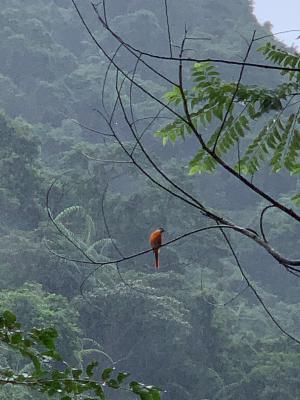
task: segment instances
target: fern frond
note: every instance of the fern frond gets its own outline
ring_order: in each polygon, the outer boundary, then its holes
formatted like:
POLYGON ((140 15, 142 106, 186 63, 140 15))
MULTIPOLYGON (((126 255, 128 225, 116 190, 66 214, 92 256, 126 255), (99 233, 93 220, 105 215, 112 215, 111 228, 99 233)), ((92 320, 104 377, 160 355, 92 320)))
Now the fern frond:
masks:
MULTIPOLYGON (((80 217, 84 219, 84 228, 82 236, 82 241, 88 245, 91 241, 95 233, 95 226, 93 221, 84 208, 80 206, 72 206, 65 209, 61 212, 59 213, 55 219, 55 222, 61 224, 67 229, 64 224, 63 221, 75 213, 80 217)), ((68 228, 68 232, 72 232, 69 230, 68 228)))

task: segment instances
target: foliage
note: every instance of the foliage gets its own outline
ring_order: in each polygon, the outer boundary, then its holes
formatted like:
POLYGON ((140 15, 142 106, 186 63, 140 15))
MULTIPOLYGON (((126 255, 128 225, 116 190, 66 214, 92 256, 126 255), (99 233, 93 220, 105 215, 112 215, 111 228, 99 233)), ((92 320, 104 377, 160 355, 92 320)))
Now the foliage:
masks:
POLYGON ((129 374, 125 372, 116 373, 113 368, 105 368, 100 375, 100 380, 97 376, 94 369, 98 367, 98 363, 94 361, 87 365, 85 371, 76 368, 72 368, 61 358, 56 349, 55 342, 58 335, 54 328, 34 328, 27 332, 23 332, 21 328, 21 324, 17 322, 15 315, 11 312, 6 310, 0 315, 0 341, 14 351, 19 352, 24 360, 29 359, 33 366, 27 372, 19 373, 11 369, 0 369, 0 384, 3 385, 9 384, 22 386, 45 393, 49 396, 58 395, 61 400, 67 400, 71 399, 73 395, 84 395, 84 399, 99 399, 104 400, 106 396, 104 391, 105 387, 115 390, 128 390, 137 395, 141 400, 159 400, 160 396, 159 389, 152 386, 147 386, 136 381, 129 382, 129 389, 126 389, 122 386, 129 374), (61 363, 62 367, 58 369, 57 362, 61 363))
MULTIPOLYGON (((297 111, 291 114, 287 118, 284 112, 287 105, 286 101, 289 95, 300 90, 298 80, 278 85, 276 89, 259 88, 254 86, 239 85, 235 98, 235 102, 230 104, 236 90, 236 82, 228 83, 220 79, 215 67, 207 63, 198 63, 194 65, 192 74, 195 85, 185 94, 191 111, 191 119, 195 128, 202 131, 212 124, 217 126, 206 142, 208 148, 215 151, 216 155, 222 157, 235 147, 239 142, 248 139, 253 128, 253 122, 265 114, 271 114, 271 118, 255 136, 251 143, 247 146, 241 159, 234 167, 244 173, 253 174, 261 168, 261 163, 269 156, 273 171, 277 172, 284 168, 288 169, 291 174, 296 174, 300 168, 297 162, 300 145, 299 133, 296 126, 300 121, 297 111), (222 123, 226 114, 227 116, 225 124, 222 123)), ((164 145, 168 140, 175 141, 179 137, 184 139, 186 135, 192 133, 191 127, 181 119, 177 119, 156 133, 157 136, 162 137, 164 145)), ((216 169, 217 163, 205 150, 201 148, 190 163, 190 175, 199 172, 211 172, 216 169)), ((166 99, 171 103, 178 105, 183 101, 179 90, 176 86, 173 91, 166 94, 166 99)))
POLYGON ((0 310, 4 310, 9 307, 17 315, 18 319, 26 329, 30 326, 34 326, 45 327, 52 323, 60 332, 60 339, 58 343, 58 347, 61 354, 67 359, 72 360, 72 355, 79 345, 80 330, 77 325, 78 313, 64 296, 44 292, 40 284, 28 283, 22 287, 14 290, 4 290, 0 292, 0 301, 1 305, 0 310))
MULTIPOLYGON (((104 163, 100 160, 126 160, 120 148, 108 138, 84 128, 75 121, 106 134, 107 130, 94 108, 101 109, 99 98, 107 64, 88 40, 68 0, 3 0, 0 15, 0 105, 5 111, 0 118, 1 148, 0 209, 1 213, 0 270, 2 312, 9 308, 22 323, 26 334, 19 328, 11 328, 20 347, 26 339, 37 342, 23 351, 31 353, 24 358, 17 347, 1 348, 0 360, 1 370, 12 372, 18 384, 4 383, 0 391, 0 399, 24 400, 42 398, 54 392, 53 397, 72 398, 77 391, 86 390, 79 396, 101 397, 104 390, 112 398, 131 398, 134 391, 141 400, 158 399, 157 389, 129 381, 122 371, 131 371, 138 381, 149 381, 165 390, 164 399, 214 398, 218 400, 296 398, 300 396, 296 378, 299 367, 299 348, 280 338, 247 290, 223 307, 244 285, 224 242, 217 231, 186 239, 164 248, 161 254, 162 266, 159 272, 154 272, 152 254, 118 265, 121 277, 113 263, 92 274, 83 287, 84 299, 79 294, 79 286, 94 267, 57 257, 49 249, 72 259, 81 259, 82 254, 62 237, 48 220, 45 208, 46 192, 53 179, 57 178, 48 202, 54 219, 63 233, 97 261, 109 261, 120 256, 114 245, 125 255, 148 248, 148 233, 157 226, 164 226, 167 240, 199 226, 206 226, 207 220, 173 197, 158 190, 129 164, 104 163), (41 335, 53 344, 56 329, 59 333, 55 350, 60 352, 64 362, 39 355, 53 351, 42 344, 41 335), (30 378, 46 391, 42 394, 25 389, 30 378), (106 230, 102 213, 102 198, 105 191, 104 208, 110 231, 106 230), (31 356, 45 374, 38 379, 31 356), (118 371, 111 369, 113 365, 106 352, 115 360, 118 371), (99 360, 99 367, 92 362, 96 355, 99 360), (30 332, 33 325, 42 328, 30 332), (64 395, 57 390, 70 390, 64 395), (129 390, 113 389, 120 386, 129 390)), ((294 104, 284 110, 291 92, 298 90, 299 76, 290 74, 281 76, 248 68, 245 82, 264 83, 260 86, 240 84, 216 149, 217 153, 244 173, 259 171, 254 178, 267 190, 281 193, 281 201, 291 207, 288 198, 299 191, 286 177, 285 172, 298 173, 298 110, 294 104), (279 183, 261 167, 268 165, 276 170, 279 183), (238 166, 235 150, 239 144, 242 157, 238 166)), ((265 204, 252 204, 252 197, 243 192, 204 154, 195 152, 195 144, 186 140, 182 145, 162 148, 146 133, 144 138, 153 158, 164 171, 190 193, 201 196, 205 203, 241 221, 243 225, 258 229, 257 216, 265 204), (206 174, 187 176, 187 169, 180 164, 191 157, 190 172, 217 171, 212 180, 206 174)), ((257 26, 248 1, 172 0, 170 10, 172 39, 176 46, 182 35, 182 21, 188 21, 189 36, 210 38, 193 42, 194 56, 237 59, 246 45, 237 32, 248 37, 255 25, 262 35, 271 33, 265 28, 257 26)), ((299 330, 299 281, 272 267, 272 261, 254 246, 232 235, 232 243, 239 246, 239 253, 249 277, 276 317, 295 335, 299 330)), ((193 69, 193 83, 186 93, 193 115, 193 120, 211 148, 236 88, 231 67, 217 69, 210 64, 196 64, 193 69)), ((110 0, 107 5, 112 24, 132 43, 143 48, 155 48, 159 54, 167 54, 168 49, 163 2, 159 0, 110 0)), ((299 247, 296 225, 272 208, 264 217, 269 242, 295 258, 299 247)), ((253 55, 253 59, 261 61, 265 53, 268 61, 287 66, 298 65, 298 56, 272 45, 253 55)), ((190 133, 183 121, 177 120, 164 129, 160 120, 151 128, 160 129, 164 142, 190 137, 190 133)), ((136 76, 137 81, 159 97, 166 90, 161 81, 148 74, 140 63, 136 76)), ((136 118, 155 115, 154 103, 135 93, 132 99, 136 118)), ((114 73, 108 73, 105 101, 109 108, 114 100, 114 73)), ((114 122, 129 149, 133 145, 117 111, 114 122)), ((94 24, 96 36, 113 55, 114 43, 94 24)), ((180 113, 182 104, 179 91, 175 89, 166 97, 180 113)), ((132 60, 121 52, 115 57, 126 69, 132 71, 132 60)), ((177 70, 160 61, 159 69, 177 77, 177 70)), ((78 2, 85 15, 89 17, 89 2, 78 2)), ((136 157, 154 174, 137 149, 136 157)), ((138 122, 137 128, 146 127, 147 120, 138 122)))
POLYGON ((0 152, 1 159, 0 164, 1 172, 0 183, 1 187, 0 192, 0 202, 2 210, 2 224, 6 223, 12 226, 24 228, 32 228, 36 226, 41 210, 38 198, 41 193, 43 179, 40 172, 39 158, 39 142, 37 137, 33 135, 31 126, 20 118, 13 120, 8 120, 2 112, 0 115, 0 132, 2 140, 2 144, 0 152))
MULTIPOLYGON (((193 87, 184 93, 185 100, 179 88, 175 86, 172 91, 165 94, 166 101, 179 107, 186 101, 189 111, 191 123, 187 122, 186 114, 156 132, 156 136, 161 137, 164 145, 169 140, 174 142, 179 138, 185 139, 187 135, 197 130, 202 134, 204 130, 210 130, 209 136, 205 141, 206 148, 201 147, 189 164, 189 174, 215 171, 218 165, 217 161, 207 149, 219 157, 232 160, 238 151, 238 160, 233 166, 238 173, 253 175, 261 170, 264 163, 268 164, 275 173, 285 169, 292 175, 298 174, 300 170, 299 158, 300 142, 299 126, 300 122, 300 109, 295 105, 300 85, 300 75, 293 72, 289 72, 287 82, 281 83, 274 89, 224 81, 214 66, 209 63, 195 63, 192 70, 193 87)), ((269 60, 285 67, 300 67, 300 56, 283 51, 268 43, 259 49, 269 60)), ((293 200, 298 201, 300 195, 294 195, 293 200)))

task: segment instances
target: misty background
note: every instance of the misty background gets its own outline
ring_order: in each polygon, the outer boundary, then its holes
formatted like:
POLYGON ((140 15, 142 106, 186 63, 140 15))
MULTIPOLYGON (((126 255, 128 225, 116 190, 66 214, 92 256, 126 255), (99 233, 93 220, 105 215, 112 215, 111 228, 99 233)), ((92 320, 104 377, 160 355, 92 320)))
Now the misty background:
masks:
MULTIPOLYGON (((25 326, 55 324, 60 333, 59 349, 67 360, 84 365, 92 359, 100 357, 102 368, 109 362, 98 351, 109 353, 119 369, 130 371, 133 378, 162 387, 165 400, 296 399, 300 394, 299 376, 300 348, 280 333, 248 289, 231 301, 245 284, 220 233, 211 230, 161 249, 161 270, 155 272, 153 255, 149 253, 119 265, 119 271, 111 264, 97 270, 85 283, 82 297, 79 288, 92 267, 68 259, 81 259, 80 252, 60 235, 48 218, 45 206, 47 190, 55 178, 60 177, 51 192, 49 204, 55 218, 99 261, 119 258, 111 239, 126 256, 148 248, 149 232, 164 226, 166 241, 207 222, 198 213, 149 182, 130 165, 102 163, 92 159, 125 160, 117 143, 90 130, 107 132, 107 126, 95 110, 102 109, 101 90, 107 68, 107 61, 92 43, 69 0, 2 0, 0 15, 0 156, 0 309, 11 309, 25 326), (104 218, 108 223, 110 236, 107 231, 104 218)), ((260 36, 271 34, 269 20, 273 25, 272 31, 295 29, 300 9, 298 3, 285 1, 285 10, 294 10, 285 17, 281 9, 266 1, 241 0, 171 0, 169 7, 170 27, 174 43, 179 44, 186 22, 191 36, 210 38, 192 43, 192 53, 205 58, 241 59, 247 48, 245 38, 250 38, 255 28, 260 36)), ((187 166, 196 145, 191 139, 164 146, 154 132, 166 124, 159 119, 144 138, 148 151, 177 182, 222 214, 252 229, 258 229, 257 213, 266 204, 221 170, 213 174, 189 176, 187 166)), ((300 336, 299 280, 274 264, 274 260, 255 244, 233 233, 231 239, 248 276, 276 318, 296 337, 300 336)), ((109 0, 107 13, 113 27, 131 45, 160 54, 169 54, 163 1, 159 0, 109 0)), ((272 209, 265 218, 269 241, 290 258, 296 258, 299 247, 299 230, 289 218, 272 209)), ((276 175, 263 168, 255 177, 255 183, 285 202, 300 184, 283 171, 276 175)), ((79 6, 97 38, 113 54, 116 45, 98 23, 88 1, 79 1, 79 6)), ((278 73, 249 68, 245 73, 244 82, 271 88, 285 79, 278 73)), ((170 87, 140 66, 136 78, 160 98, 170 87)), ((32 393, 22 388, 0 387, 0 399, 25 400, 46 398, 43 394, 32 393)), ((136 91, 132 100, 137 119, 157 112, 155 103, 136 91)), ((113 73, 108 72, 104 102, 110 110, 115 100, 113 73)), ((217 66, 224 80, 236 80, 240 69, 233 66, 217 66)), ((113 120, 125 141, 130 141, 130 132, 119 114, 113 120)), ((116 56, 125 68, 132 68, 132 59, 122 51, 116 56)), ((0 357, 0 366, 17 365, 18 359, 10 359, 4 352, 0 357)), ((297 32, 283 37, 287 45, 297 47, 297 32)), ((263 57, 253 49, 249 62, 263 62, 263 57)), ((167 63, 161 65, 170 76, 175 76, 177 70, 167 63)), ((115 399, 131 398, 130 394, 116 393, 115 399)), ((139 127, 143 129, 148 123, 141 120, 139 127)), ((277 40, 270 39, 274 44, 286 46, 277 40)))

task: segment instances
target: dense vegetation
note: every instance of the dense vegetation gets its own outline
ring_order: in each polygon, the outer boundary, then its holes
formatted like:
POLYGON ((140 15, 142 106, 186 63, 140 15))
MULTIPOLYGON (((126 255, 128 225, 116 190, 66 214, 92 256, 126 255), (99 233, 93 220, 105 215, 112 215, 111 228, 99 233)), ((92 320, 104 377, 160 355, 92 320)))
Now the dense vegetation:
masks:
MULTIPOLYGON (((110 355, 118 371, 130 371, 132 378, 162 388, 164 399, 238 399, 247 400, 296 399, 300 393, 297 375, 300 364, 300 347, 279 333, 248 290, 223 307, 241 289, 243 282, 225 242, 217 231, 189 238, 163 249, 160 272, 155 273, 151 254, 121 264, 118 271, 113 263, 100 268, 84 282, 82 297, 78 289, 93 267, 71 260, 81 258, 80 252, 65 239, 49 221, 45 207, 47 190, 54 178, 59 177, 50 194, 49 204, 56 222, 64 234, 73 237, 95 261, 109 261, 118 256, 114 243, 126 255, 147 248, 149 231, 163 225, 170 239, 201 223, 198 214, 170 195, 166 194, 147 181, 129 164, 104 164, 94 159, 123 159, 120 149, 115 143, 84 128, 73 121, 102 132, 107 128, 94 110, 101 107, 101 90, 107 63, 91 43, 69 1, 37 0, 3 0, 0 16, 0 104, 3 110, 0 116, 1 147, 0 152, 0 183, 1 237, 0 242, 1 312, 9 308, 28 331, 34 326, 42 328, 53 326, 59 331, 58 350, 66 362, 84 369, 96 358, 102 371, 112 365, 103 352, 110 355)), ((245 48, 243 36, 250 36, 254 28, 263 34, 269 34, 266 28, 257 26, 249 1, 174 0, 169 13, 174 40, 180 39, 186 21, 192 34, 212 39, 195 43, 195 49, 205 57, 236 58, 245 48)), ((148 135, 153 157, 160 156, 164 159, 164 169, 192 193, 199 193, 215 208, 251 227, 257 228, 256 212, 264 205, 253 201, 253 195, 218 170, 214 176, 189 176, 183 165, 194 156, 194 147, 184 143, 179 147, 161 146, 161 140, 148 135)), ((233 235, 233 243, 239 242, 239 256, 251 280, 278 320, 296 336, 299 330, 299 283, 295 277, 274 266, 274 261, 250 242, 233 235)), ((167 52, 166 29, 161 1, 124 1, 109 1, 109 12, 113 24, 132 44, 158 52, 167 52)), ((266 218, 269 240, 291 257, 295 257, 299 242, 295 223, 271 209, 266 218)), ((277 195, 287 204, 298 189, 284 170, 274 177, 261 167, 255 179, 268 191, 277 195)), ((270 90, 284 80, 280 74, 252 71, 246 73, 246 81, 252 84, 263 83, 270 90)), ((46 397, 18 386, 5 385, 0 392, 0 399, 20 400, 46 397)), ((28 365, 6 349, 0 355, 1 370, 27 371, 28 365)), ((137 76, 160 97, 169 89, 140 69, 137 76)), ((154 105, 142 96, 135 96, 135 107, 139 116, 150 115, 154 105)), ((114 45, 94 20, 97 39, 114 49, 114 45)), ((218 70, 224 79, 233 79, 234 72, 230 66, 218 70)), ((107 103, 113 102, 114 79, 108 79, 107 103)), ((93 18, 88 3, 84 10, 87 18, 93 18)), ((124 392, 115 391, 114 398, 124 398, 124 392)), ((261 54, 255 52, 254 61, 264 59, 261 54)), ((190 166, 197 172, 200 167, 196 162, 190 166)), ((124 66, 130 65, 130 60, 122 58, 124 66)), ((252 168, 245 159, 243 168, 252 168)), ((163 129, 158 123, 152 130, 163 129)))

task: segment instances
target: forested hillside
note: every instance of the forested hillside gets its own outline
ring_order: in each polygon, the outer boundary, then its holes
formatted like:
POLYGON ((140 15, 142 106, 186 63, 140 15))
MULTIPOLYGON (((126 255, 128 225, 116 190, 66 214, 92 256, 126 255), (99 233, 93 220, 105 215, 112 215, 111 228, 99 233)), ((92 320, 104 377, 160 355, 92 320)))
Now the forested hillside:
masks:
MULTIPOLYGON (((165 400, 189 399, 244 400, 298 399, 300 395, 298 372, 300 365, 300 347, 280 332, 248 289, 237 295, 244 288, 244 282, 225 241, 216 229, 188 238, 161 249, 161 269, 155 270, 152 252, 119 264, 107 264, 91 274, 94 266, 74 261, 83 259, 81 249, 97 262, 106 262, 147 249, 150 231, 164 226, 166 238, 170 239, 205 223, 205 218, 172 195, 162 191, 127 163, 103 163, 103 159, 126 161, 118 143, 98 132, 110 133, 97 110, 102 110, 101 91, 107 69, 107 61, 88 36, 71 2, 66 0, 2 0, 0 14, 0 139, 0 311, 10 309, 25 327, 54 325, 59 332, 58 349, 67 362, 83 366, 97 358, 103 368, 111 366, 103 352, 111 357, 117 369, 129 371, 134 379, 160 387, 165 400), (51 222, 46 207, 47 200, 56 226, 51 222), (67 241, 70 236, 76 241, 77 248, 67 241), (56 180, 49 194, 48 188, 56 180)), ((194 41, 192 54, 201 54, 201 58, 239 59, 245 55, 245 41, 255 30, 262 35, 270 34, 266 27, 259 26, 252 12, 251 0, 171 0, 169 6, 170 29, 174 43, 178 46, 186 24, 190 36, 205 39, 194 41)), ((195 145, 183 142, 164 146, 153 133, 164 125, 166 121, 159 121, 146 134, 145 140, 154 159, 162 158, 164 170, 192 194, 198 194, 214 208, 254 230, 260 225, 255 216, 264 204, 222 171, 217 171, 212 180, 210 175, 190 176, 183 162, 191 156, 195 145)), ((299 280, 282 268, 274 267, 274 260, 254 243, 233 235, 233 244, 239 244, 238 255, 251 281, 277 320, 296 337, 300 337, 299 280)), ((134 46, 160 54, 169 53, 164 4, 163 0, 108 0, 107 13, 114 29, 134 46)), ((270 242, 295 259, 299 248, 296 223, 272 208, 265 218, 270 242)), ((262 167, 255 179, 266 191, 276 194, 286 205, 296 189, 295 182, 284 170, 275 176, 262 167)), ((99 41, 113 53, 117 45, 101 27, 88 1, 80 1, 80 7, 99 41)), ((277 72, 248 69, 245 75, 245 82, 271 88, 285 79, 277 72)), ((0 388, 0 399, 24 400, 46 398, 45 394, 35 393, 26 388, 6 385, 0 388)), ((141 67, 136 78, 160 98, 171 88, 141 67)), ((154 102, 138 94, 133 99, 138 119, 155 113, 154 102)), ((26 371, 27 366, 15 356, 3 349, 0 358, 1 369, 8 367, 26 371)), ((116 97, 112 72, 108 72, 105 95, 106 106, 112 107, 116 97)), ((236 79, 236 69, 230 65, 218 66, 222 78, 236 79)), ((131 68, 132 60, 121 50, 116 57, 125 68, 131 68)), ((114 120, 129 142, 130 133, 117 114, 114 120)), ((251 62, 262 62, 263 55, 253 50, 251 62)), ((171 77, 178 72, 164 62, 163 67, 171 77)), ((131 394, 115 392, 113 399, 131 398, 131 394)))

